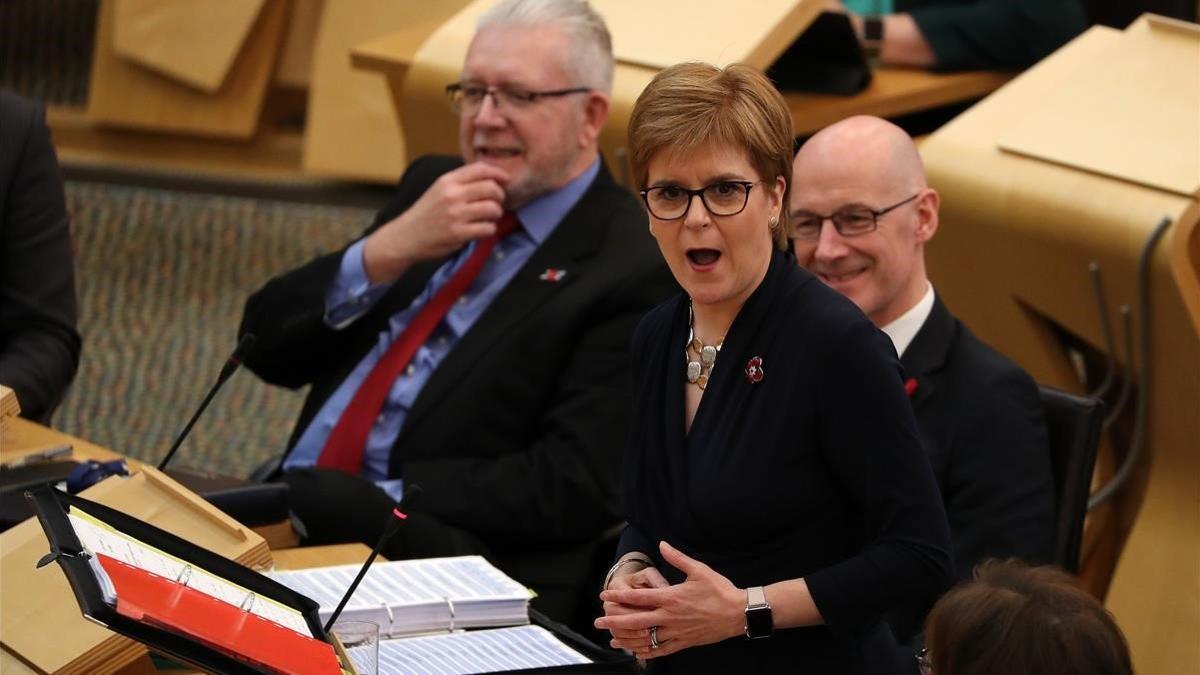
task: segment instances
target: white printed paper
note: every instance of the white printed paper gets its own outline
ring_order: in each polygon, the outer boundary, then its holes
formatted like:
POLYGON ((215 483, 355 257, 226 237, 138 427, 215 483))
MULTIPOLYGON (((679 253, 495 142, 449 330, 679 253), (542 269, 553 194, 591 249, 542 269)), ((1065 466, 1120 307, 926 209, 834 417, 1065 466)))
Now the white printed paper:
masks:
MULTIPOLYGON (((386 640, 379 642, 378 675, 465 675, 475 673, 487 673, 530 668, 592 663, 588 659, 560 641, 542 626, 525 626, 386 640)), ((354 648, 347 651, 351 659, 356 659, 354 648)))
MULTIPOLYGON (((339 618, 347 620, 372 621, 380 625, 381 635, 397 635, 469 627, 509 626, 528 623, 529 591, 479 556, 450 557, 376 563, 370 568, 339 618)), ((269 577, 319 602, 322 621, 327 620, 360 570, 360 565, 342 565, 329 567, 271 572, 269 577)))

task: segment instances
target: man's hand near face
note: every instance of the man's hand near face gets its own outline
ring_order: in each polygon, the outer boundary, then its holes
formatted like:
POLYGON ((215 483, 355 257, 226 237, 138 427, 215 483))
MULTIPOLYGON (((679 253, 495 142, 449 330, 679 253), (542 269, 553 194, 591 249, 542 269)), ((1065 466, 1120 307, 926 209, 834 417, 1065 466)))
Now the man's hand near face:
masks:
POLYGON ((410 208, 369 235, 363 247, 364 268, 371 284, 388 283, 396 280, 413 264, 446 256, 457 250, 471 240, 489 236, 495 232, 495 224, 502 214, 508 175, 502 169, 477 161, 449 172, 438 178, 410 208))

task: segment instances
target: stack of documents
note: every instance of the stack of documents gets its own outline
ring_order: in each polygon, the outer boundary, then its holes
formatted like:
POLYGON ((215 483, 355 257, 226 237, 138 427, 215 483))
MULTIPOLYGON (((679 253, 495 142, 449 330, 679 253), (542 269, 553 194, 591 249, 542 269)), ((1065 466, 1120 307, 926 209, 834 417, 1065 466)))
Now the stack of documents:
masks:
MULTIPOLYGON (((444 675, 463 675, 587 664, 593 662, 562 642, 546 629, 535 625, 380 641, 378 653, 378 672, 390 675, 425 675, 429 673, 444 675)), ((363 648, 349 648, 346 653, 356 666, 371 662, 360 653, 363 648)))
MULTIPOLYGON (((470 628, 509 626, 529 623, 528 606, 531 594, 528 590, 478 555, 375 563, 370 569, 340 616, 340 620, 370 621, 379 624, 381 637, 470 628)), ((327 621, 360 569, 358 564, 273 572, 267 576, 318 602, 321 620, 327 621)))

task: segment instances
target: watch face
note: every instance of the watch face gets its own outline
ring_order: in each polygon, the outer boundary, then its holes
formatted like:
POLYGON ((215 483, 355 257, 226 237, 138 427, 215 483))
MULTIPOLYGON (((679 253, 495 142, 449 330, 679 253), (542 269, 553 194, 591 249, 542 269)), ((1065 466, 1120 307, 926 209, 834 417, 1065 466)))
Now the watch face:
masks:
POLYGON ((865 41, 872 42, 878 42, 883 40, 883 22, 881 18, 876 16, 864 17, 863 24, 863 36, 865 41))
POLYGON ((747 627, 746 631, 747 637, 752 639, 769 637, 773 631, 773 617, 771 607, 768 605, 752 607, 746 609, 746 622, 747 627))

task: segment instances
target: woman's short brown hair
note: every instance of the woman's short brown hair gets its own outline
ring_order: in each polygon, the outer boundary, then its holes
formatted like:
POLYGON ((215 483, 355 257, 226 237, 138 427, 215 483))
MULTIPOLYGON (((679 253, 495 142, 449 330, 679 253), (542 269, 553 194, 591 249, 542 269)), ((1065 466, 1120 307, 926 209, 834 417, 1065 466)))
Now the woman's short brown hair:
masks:
POLYGON ((937 602, 926 621, 926 648, 934 675, 1129 675, 1133 672, 1127 642, 1110 614, 1066 573, 1054 567, 1029 567, 1019 562, 990 560, 976 568, 973 580, 950 591, 937 602))
POLYGON ((640 187, 646 187, 649 163, 655 154, 664 149, 676 155, 686 155, 702 147, 719 144, 745 149, 752 165, 766 185, 772 185, 778 176, 784 177, 786 185, 779 217, 772 234, 777 247, 787 247, 787 206, 790 192, 793 139, 790 114, 783 97, 760 71, 742 64, 734 64, 722 69, 703 63, 684 63, 669 67, 657 74, 637 99, 631 116, 628 135, 633 176, 640 187))

